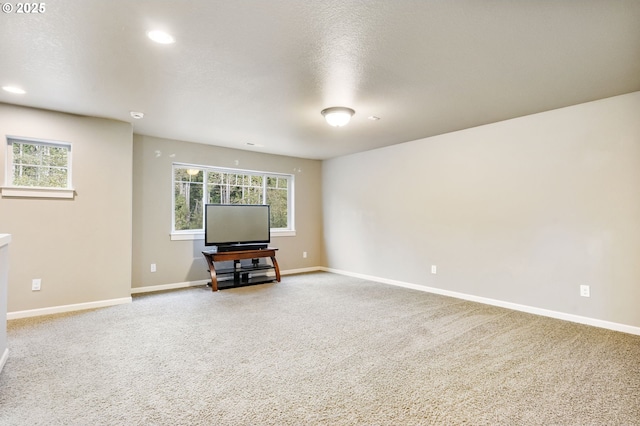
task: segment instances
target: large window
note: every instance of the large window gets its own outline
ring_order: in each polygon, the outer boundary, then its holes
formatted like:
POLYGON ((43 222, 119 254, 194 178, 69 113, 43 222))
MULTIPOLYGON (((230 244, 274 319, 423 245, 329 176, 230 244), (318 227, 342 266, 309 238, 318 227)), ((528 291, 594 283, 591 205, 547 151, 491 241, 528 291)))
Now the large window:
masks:
POLYGON ((173 234, 190 234, 203 232, 203 217, 204 205, 208 203, 237 204, 270 204, 271 226, 272 231, 293 231, 293 175, 263 172, 177 164, 173 165, 173 234))
POLYGON ((62 197, 73 196, 71 180, 71 143, 7 136, 7 153, 6 186, 2 189, 3 196, 33 196, 62 197), (59 191, 57 195, 53 195, 55 191, 59 191))

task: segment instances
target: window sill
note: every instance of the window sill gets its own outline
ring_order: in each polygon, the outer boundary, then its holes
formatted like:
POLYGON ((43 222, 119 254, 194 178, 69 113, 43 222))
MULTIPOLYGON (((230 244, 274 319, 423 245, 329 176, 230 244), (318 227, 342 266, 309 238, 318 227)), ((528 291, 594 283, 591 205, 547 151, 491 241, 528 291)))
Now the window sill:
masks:
POLYGON ((75 189, 52 188, 32 187, 1 187, 0 190, 3 198, 6 197, 37 198, 73 199, 75 196, 75 189))
POLYGON ((204 240, 204 233, 202 232, 172 232, 171 235, 171 239, 172 241, 195 240, 204 240))
MULTIPOLYGON (((172 241, 181 241, 200 240, 204 240, 204 232, 200 231, 201 232, 172 232, 170 235, 172 241)), ((285 237, 296 236, 296 230, 284 230, 280 231, 271 231, 271 237, 285 237)))
POLYGON ((296 231, 294 230, 283 230, 279 231, 272 231, 271 233, 271 237, 283 237, 296 236, 296 231))

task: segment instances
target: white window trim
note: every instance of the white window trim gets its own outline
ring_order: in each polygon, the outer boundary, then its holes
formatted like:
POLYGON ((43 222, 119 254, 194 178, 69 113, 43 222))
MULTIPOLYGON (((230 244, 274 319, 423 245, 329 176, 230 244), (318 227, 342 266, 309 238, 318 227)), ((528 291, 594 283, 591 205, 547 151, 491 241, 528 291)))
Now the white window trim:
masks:
POLYGON ((1 197, 34 198, 73 199, 76 193, 72 186, 72 144, 68 142, 40 139, 26 137, 6 135, 6 142, 5 182, 5 186, 0 187, 1 197), (21 142, 52 146, 65 147, 68 149, 67 174, 67 188, 62 188, 41 187, 19 186, 13 185, 13 151, 9 148, 12 144, 11 141, 21 142))
POLYGON ((288 192, 290 195, 288 198, 288 212, 294 213, 289 216, 290 224, 290 228, 271 228, 271 237, 296 237, 295 220, 295 213, 293 210, 295 203, 295 175, 291 174, 253 170, 229 168, 223 167, 202 165, 187 163, 176 162, 172 164, 171 211, 171 225, 170 240, 176 241, 204 240, 204 229, 194 230, 174 230, 175 222, 175 168, 186 168, 214 170, 230 172, 245 172, 248 174, 264 174, 272 176, 277 176, 290 177, 286 180, 289 184, 288 192))

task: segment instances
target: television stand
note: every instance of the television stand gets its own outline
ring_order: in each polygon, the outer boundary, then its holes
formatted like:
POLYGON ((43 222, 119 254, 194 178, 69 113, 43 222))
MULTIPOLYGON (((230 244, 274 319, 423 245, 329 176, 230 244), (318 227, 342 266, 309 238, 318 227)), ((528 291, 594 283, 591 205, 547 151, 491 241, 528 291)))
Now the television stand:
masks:
POLYGON ((211 283, 212 291, 218 291, 218 275, 222 276, 226 275, 233 276, 233 287, 237 287, 257 284, 275 281, 280 282, 281 278, 279 269, 275 254, 278 248, 267 248, 255 250, 245 250, 222 252, 218 252, 204 251, 202 252, 208 264, 211 277, 211 283), (244 267, 240 267, 240 260, 247 259, 252 259, 267 258, 268 256, 271 260, 272 265, 266 265, 254 264, 244 267), (234 268, 229 268, 216 270, 215 262, 234 261, 234 268), (271 270, 275 270, 275 277, 269 276, 251 276, 256 272, 267 272, 271 270))

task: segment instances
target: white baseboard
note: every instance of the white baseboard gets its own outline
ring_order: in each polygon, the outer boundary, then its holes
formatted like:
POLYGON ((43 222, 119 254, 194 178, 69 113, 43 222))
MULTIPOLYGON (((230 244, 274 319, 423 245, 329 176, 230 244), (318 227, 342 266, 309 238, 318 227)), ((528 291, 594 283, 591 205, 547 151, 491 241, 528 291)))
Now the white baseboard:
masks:
POLYGON ((130 292, 133 294, 145 293, 150 292, 163 291, 175 289, 206 285, 210 280, 199 280, 197 281, 183 282, 151 286, 137 287, 133 287, 130 292))
MULTIPOLYGON (((640 327, 633 326, 555 311, 467 294, 388 279, 330 268, 319 266, 281 271, 281 275, 289 275, 312 272, 323 271, 382 283, 475 302, 558 319, 636 335, 640 335, 640 327)), ((133 302, 131 297, 52 307, 30 310, 11 312, 7 313, 7 320, 75 311, 105 307, 133 302)), ((183 288, 194 286, 206 285, 208 280, 196 281, 132 288, 132 294, 183 288)), ((8 355, 8 348, 0 360, 0 372, 8 355)))
MULTIPOLYGON (((135 287, 131 289, 131 293, 134 294, 168 290, 184 288, 195 286, 199 286, 208 284, 210 280, 200 280, 196 281, 184 282, 159 285, 153 286, 135 287)), ((281 276, 312 272, 323 271, 322 267, 316 266, 317 267, 301 268, 281 271, 281 276)), ((265 273, 270 276, 275 276, 275 272, 271 270, 265 273)))
POLYGON ((129 297, 126 297, 124 298, 114 299, 91 302, 42 308, 36 309, 11 312, 7 312, 7 320, 17 319, 31 317, 46 315, 91 309, 106 307, 122 304, 131 303, 133 298, 129 297))
POLYGON ((446 296, 485 304, 543 316, 602 328, 636 335, 640 335, 640 327, 633 326, 581 316, 524 305, 493 299, 451 291, 430 287, 372 276, 329 268, 321 267, 320 270, 347 276, 369 280, 383 283, 446 296))
POLYGON ((8 360, 8 356, 9 352, 8 348, 6 348, 0 359, 0 373, 1 373, 7 360, 8 360))
POLYGON ((327 269, 319 266, 315 266, 317 267, 312 267, 293 269, 282 271, 281 272, 281 276, 286 275, 290 275, 306 273, 313 272, 324 271, 327 269))

